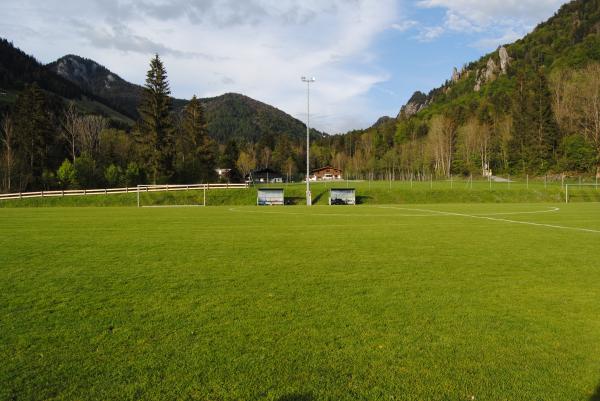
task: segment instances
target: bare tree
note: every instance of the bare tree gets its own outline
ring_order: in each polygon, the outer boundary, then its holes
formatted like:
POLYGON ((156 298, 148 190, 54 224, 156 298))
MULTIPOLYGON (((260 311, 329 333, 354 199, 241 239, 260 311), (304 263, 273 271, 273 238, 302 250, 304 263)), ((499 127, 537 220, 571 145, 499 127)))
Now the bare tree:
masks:
POLYGON ((560 70, 551 75, 550 80, 550 84, 552 95, 552 104, 554 115, 559 126, 564 132, 571 132, 573 127, 572 126, 573 94, 574 94, 572 81, 573 75, 570 71, 560 70))
POLYGON ((100 143, 100 135, 107 126, 107 121, 104 117, 95 115, 89 115, 78 118, 77 122, 77 130, 81 146, 81 151, 87 153, 93 157, 97 154, 100 143))
POLYGON ((581 110, 581 115, 578 120, 579 126, 588 140, 594 147, 598 155, 600 155, 600 64, 592 64, 582 71, 576 85, 578 95, 576 109, 581 110))
POLYGON ((13 168, 15 161, 14 148, 13 146, 15 138, 14 129, 12 119, 10 116, 6 115, 3 120, 0 129, 1 137, 0 135, 0 140, 4 147, 3 158, 4 158, 3 162, 5 169, 3 180, 3 187, 10 193, 12 186, 11 180, 13 172, 13 168))
POLYGON ((69 150, 71 154, 72 161, 75 161, 77 152, 79 149, 79 123, 80 117, 76 109, 75 104, 72 100, 68 105, 63 114, 61 125, 62 128, 61 135, 65 140, 69 146, 69 150))
MULTIPOLYGON (((553 110, 560 128, 567 134, 583 134, 587 142, 591 144, 596 151, 597 157, 600 161, 600 63, 589 64, 585 69, 574 72, 564 72, 555 74, 551 79, 553 94, 553 110)), ((597 165, 597 173, 600 173, 600 165, 597 165)))
POLYGON ((474 169, 475 156, 479 153, 479 143, 478 136, 480 135, 481 125, 477 119, 471 118, 467 123, 459 128, 457 132, 457 147, 460 152, 465 163, 465 166, 471 173, 474 169))
POLYGON ((250 153, 245 151, 241 151, 236 164, 238 168, 245 178, 256 166, 256 161, 254 157, 250 153))
POLYGON ((509 156, 510 143, 512 139, 512 135, 513 119, 511 115, 509 115, 498 121, 497 126, 497 133, 499 141, 501 157, 504 170, 508 170, 509 166, 509 156))
POLYGON ((446 116, 436 116, 432 118, 430 132, 428 138, 431 152, 433 157, 434 165, 434 169, 437 174, 444 176, 450 176, 451 172, 452 159, 454 144, 456 133, 456 125, 453 119, 446 116))
POLYGON ((483 175, 490 169, 490 154, 489 156, 491 142, 492 138, 490 125, 486 124, 480 124, 480 132, 477 143, 478 143, 480 159, 480 165, 483 175))

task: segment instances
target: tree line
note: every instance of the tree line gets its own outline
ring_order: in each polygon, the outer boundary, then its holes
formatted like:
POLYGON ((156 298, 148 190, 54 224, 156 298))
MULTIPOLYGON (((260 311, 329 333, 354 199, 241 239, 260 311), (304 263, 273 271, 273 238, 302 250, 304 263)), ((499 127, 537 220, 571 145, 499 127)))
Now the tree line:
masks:
POLYGON ((600 63, 592 63, 581 69, 564 69, 546 73, 545 67, 533 68, 524 63, 515 63, 512 75, 499 77, 479 93, 471 90, 452 97, 452 87, 448 86, 430 106, 413 116, 393 119, 366 130, 352 132, 345 135, 328 137, 314 144, 311 150, 315 165, 330 164, 345 171, 347 176, 358 178, 376 178, 383 179, 445 177, 452 175, 475 175, 492 174, 541 176, 554 174, 589 175, 600 174, 600 63))
MULTIPOLYGON (((132 186, 143 183, 192 182, 205 182, 217 180, 215 167, 221 162, 234 167, 240 153, 235 142, 221 146, 209 138, 203 108, 195 95, 181 112, 173 112, 166 70, 158 54, 151 61, 142 98, 139 107, 140 118, 132 127, 123 129, 122 125, 103 116, 85 114, 75 100, 66 101, 52 93, 41 89, 37 83, 26 85, 13 104, 0 120, 0 187, 6 192, 39 189, 109 187, 125 185, 132 186)), ((230 179, 239 180, 239 173, 233 171, 230 179)))
MULTIPOLYGON (((572 174, 596 174, 600 163, 600 63, 592 63, 580 69, 557 69, 548 74, 544 66, 534 68, 535 63, 526 60, 513 64, 511 75, 501 76, 478 92, 447 87, 437 91, 437 100, 414 116, 388 120, 369 129, 350 132, 346 134, 313 138, 311 146, 311 168, 329 165, 339 168, 350 178, 392 179, 479 175, 486 173, 519 175, 572 174)), ((226 180, 238 182, 253 169, 267 167, 281 172, 287 181, 302 180, 305 169, 305 142, 287 135, 267 134, 255 140, 229 140, 219 144, 208 132, 203 104, 194 96, 181 111, 173 111, 166 69, 157 54, 151 61, 138 111, 141 118, 130 128, 102 116, 85 114, 75 101, 65 101, 33 84, 27 85, 0 122, 0 186, 4 192, 40 189, 132 186, 144 183, 189 183, 217 181, 216 167, 232 169, 226 180)))

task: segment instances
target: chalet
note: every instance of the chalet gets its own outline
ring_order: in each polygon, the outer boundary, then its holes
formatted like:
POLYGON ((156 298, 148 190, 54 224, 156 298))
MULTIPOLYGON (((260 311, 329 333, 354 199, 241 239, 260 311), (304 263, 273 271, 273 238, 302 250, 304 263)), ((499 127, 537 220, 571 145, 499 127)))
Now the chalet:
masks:
POLYGON ((321 168, 313 170, 311 173, 310 180, 313 181, 342 180, 342 170, 335 168, 331 166, 326 166, 321 168))
POLYGON ((255 183, 283 183, 283 178, 282 174, 276 171, 268 168, 261 169, 255 170, 251 172, 246 177, 246 182, 255 183))

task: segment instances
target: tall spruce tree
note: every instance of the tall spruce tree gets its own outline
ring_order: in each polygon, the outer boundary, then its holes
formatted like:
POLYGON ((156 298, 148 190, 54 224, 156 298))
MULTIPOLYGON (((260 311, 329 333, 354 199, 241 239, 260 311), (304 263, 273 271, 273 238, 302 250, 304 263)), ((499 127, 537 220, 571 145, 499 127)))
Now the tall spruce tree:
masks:
POLYGON ((169 180, 173 173, 174 145, 173 140, 174 128, 171 113, 172 106, 166 70, 157 53, 150 63, 150 68, 147 73, 146 82, 138 110, 141 118, 139 124, 143 142, 147 148, 147 155, 148 166, 153 182, 169 180))
POLYGON ((531 81, 533 81, 531 71, 524 69, 517 71, 516 82, 516 90, 513 99, 513 106, 512 113, 513 117, 512 134, 512 138, 509 145, 510 170, 514 173, 522 174, 533 173, 534 162, 537 152, 535 148, 536 132, 536 127, 533 123, 535 113, 531 81))
POLYGON ((189 175, 195 179, 200 179, 204 181, 214 178, 215 158, 213 149, 214 145, 207 133, 206 124, 203 107, 195 95, 186 106, 184 110, 182 126, 183 134, 185 141, 189 146, 186 151, 190 153, 188 158, 191 162, 189 166, 193 171, 189 175))
POLYGON ((229 175, 229 180, 233 182, 240 182, 243 178, 240 173, 237 167, 237 161, 239 157, 239 148, 235 140, 231 139, 226 144, 221 157, 220 163, 222 168, 226 168, 231 169, 229 175))
POLYGON ((536 86, 534 103, 535 112, 532 116, 536 131, 535 139, 536 161, 537 173, 546 173, 549 167, 558 163, 558 150, 560 139, 559 131, 552 108, 552 95, 550 91, 544 67, 540 67, 537 71, 534 83, 536 86))
POLYGON ((39 183, 43 172, 47 167, 50 149, 53 144, 52 122, 50 116, 50 105, 44 93, 35 82, 34 83, 28 86, 18 97, 14 107, 14 127, 16 135, 16 142, 15 147, 18 159, 22 161, 18 175, 19 181, 18 188, 36 187, 39 183))

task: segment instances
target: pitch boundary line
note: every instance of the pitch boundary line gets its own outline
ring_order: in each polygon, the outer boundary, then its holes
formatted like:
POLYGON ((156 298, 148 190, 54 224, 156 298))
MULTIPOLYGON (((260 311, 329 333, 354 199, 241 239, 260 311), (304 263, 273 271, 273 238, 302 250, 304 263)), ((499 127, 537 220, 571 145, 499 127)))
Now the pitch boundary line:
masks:
POLYGON ((473 215, 461 213, 453 212, 446 212, 433 210, 423 209, 419 209, 395 208, 401 210, 414 210, 422 212, 428 212, 441 215, 463 217, 478 219, 516 224, 528 225, 541 227, 558 229, 576 231, 600 234, 600 230, 588 229, 587 228, 563 226, 551 224, 522 221, 478 215, 473 215))
MULTIPOLYGON (((503 216, 529 214, 537 214, 557 212, 561 209, 557 207, 552 207, 546 210, 529 211, 519 212, 511 212, 489 213, 483 213, 471 214, 470 216, 484 217, 491 216, 503 216)), ((379 208, 387 209, 410 210, 424 211, 424 209, 414 209, 404 208, 393 206, 380 206, 379 208)), ((438 213, 434 211, 430 211, 430 212, 438 213)))
POLYGON ((293 212, 277 211, 255 210, 241 210, 237 208, 229 208, 228 210, 232 212, 241 213, 271 214, 272 215, 291 215, 314 216, 330 216, 337 217, 335 216, 346 217, 433 217, 436 215, 428 214, 360 214, 338 213, 311 213, 293 212))
MULTIPOLYGON (((249 210, 241 210, 238 208, 232 207, 227 210, 232 212, 245 213, 250 213, 280 215, 300 215, 323 216, 357 217, 431 217, 440 216, 440 213, 424 209, 419 209, 403 208, 391 206, 362 206, 372 208, 398 210, 402 210, 422 212, 426 212, 427 214, 374 214, 361 214, 339 213, 310 213, 286 211, 249 210)), ((543 210, 523 212, 485 213, 487 214, 473 214, 472 216, 482 217, 487 216, 513 215, 528 214, 535 214, 555 212, 559 211, 561 208, 553 207, 547 210, 543 210)), ((447 216, 452 216, 448 214, 447 216)))
POLYGON ((187 208, 204 207, 204 205, 145 205, 147 206, 142 205, 141 208, 187 208))

